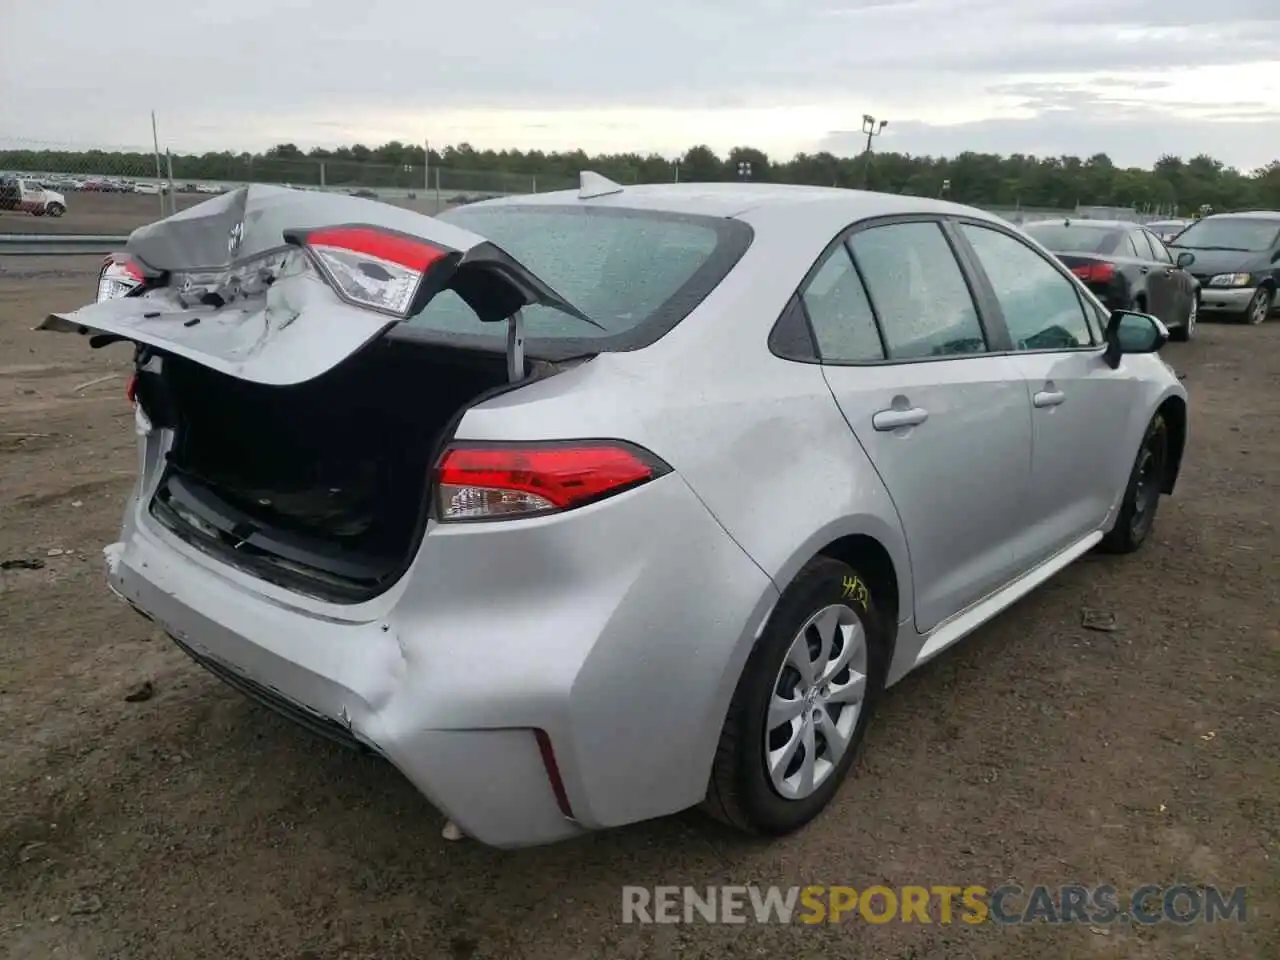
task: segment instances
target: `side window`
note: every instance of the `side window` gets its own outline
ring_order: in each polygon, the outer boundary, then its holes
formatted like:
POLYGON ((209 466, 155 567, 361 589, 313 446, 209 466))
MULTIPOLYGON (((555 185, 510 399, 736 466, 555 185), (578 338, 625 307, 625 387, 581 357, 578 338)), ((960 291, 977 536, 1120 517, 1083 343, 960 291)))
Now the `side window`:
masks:
POLYGON ((938 223, 912 222, 875 227, 858 232, 851 238, 850 246, 867 285, 869 296, 880 322, 889 361, 981 353, 988 348, 973 299, 947 239, 938 223))
POLYGON ((960 229, 972 246, 994 290, 1017 350, 1054 350, 1090 346, 1094 341, 1080 297, 1073 283, 1037 252, 1003 232, 963 223, 960 229))
POLYGON ((1156 259, 1156 253, 1143 230, 1132 230, 1131 234, 1139 252, 1140 257, 1147 260, 1156 259))
POLYGON ((1172 257, 1162 241, 1148 231, 1143 231, 1144 235, 1149 243, 1153 251, 1156 262, 1170 263, 1174 262, 1172 257))
POLYGON ((1142 259, 1148 259, 1150 255, 1149 251, 1145 245, 1139 243, 1132 232, 1125 230, 1117 252, 1122 256, 1131 256, 1142 259))
POLYGON ((884 353, 872 310, 862 283, 845 246, 841 244, 828 258, 803 291, 802 298, 818 347, 820 359, 832 361, 872 361, 884 359, 884 353))

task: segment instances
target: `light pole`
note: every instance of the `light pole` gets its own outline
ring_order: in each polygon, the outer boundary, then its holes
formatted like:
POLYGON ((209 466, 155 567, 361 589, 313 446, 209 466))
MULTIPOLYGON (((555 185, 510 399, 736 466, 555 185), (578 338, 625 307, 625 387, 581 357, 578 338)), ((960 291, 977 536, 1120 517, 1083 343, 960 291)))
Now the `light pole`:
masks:
POLYGON ((867 136, 865 151, 866 157, 864 167, 863 186, 864 190, 868 188, 872 154, 872 141, 873 137, 880 135, 887 124, 888 120, 877 120, 873 115, 863 115, 862 132, 867 136))
POLYGON ((740 179, 745 181, 750 180, 752 172, 752 166, 750 162, 742 161, 737 164, 737 172, 740 179))

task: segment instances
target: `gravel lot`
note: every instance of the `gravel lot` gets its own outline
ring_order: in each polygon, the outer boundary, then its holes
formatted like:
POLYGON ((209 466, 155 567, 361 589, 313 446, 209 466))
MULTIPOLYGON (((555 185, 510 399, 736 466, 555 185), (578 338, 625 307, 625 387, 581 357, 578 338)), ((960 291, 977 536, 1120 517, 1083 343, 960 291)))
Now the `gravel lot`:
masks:
MULTIPOLYGON (((0 561, 33 559, 41 568, 0 572, 0 957, 351 960, 358 958, 664 958, 853 956, 913 960, 1052 958, 1271 958, 1280 957, 1280 694, 1280 547, 1280 326, 1203 325, 1195 343, 1166 348, 1192 393, 1192 439, 1178 495, 1163 505, 1154 541, 1135 558, 1088 558, 892 691, 869 737, 864 761, 831 810, 804 833, 770 845, 744 841, 692 813, 545 849, 506 853, 440 839, 441 817, 389 768, 329 746, 246 701, 198 669, 103 586, 100 548, 114 539, 134 465, 132 423, 123 395, 128 349, 90 350, 85 339, 29 330, 48 310, 79 305, 90 295, 94 259, 0 258, 0 561), (870 925, 859 919, 825 926, 633 926, 619 923, 622 884, 996 884, 1006 883, 1204 883, 1249 886, 1248 922, 1184 927, 870 925), (1113 633, 1083 628, 1083 610, 1115 614, 1113 633), (127 698, 149 681, 155 695, 137 702, 127 698)), ((90 232, 127 231, 131 214, 78 213, 76 199, 60 226, 90 232)))

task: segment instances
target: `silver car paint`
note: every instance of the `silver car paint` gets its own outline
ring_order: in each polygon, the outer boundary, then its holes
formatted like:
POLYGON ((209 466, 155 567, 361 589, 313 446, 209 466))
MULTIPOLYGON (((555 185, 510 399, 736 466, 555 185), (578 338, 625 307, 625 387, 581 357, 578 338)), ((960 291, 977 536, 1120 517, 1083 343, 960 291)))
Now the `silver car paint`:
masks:
POLYGON ((875 377, 779 360, 766 347, 767 334, 806 271, 837 232, 870 216, 923 211, 997 220, 972 209, 935 201, 814 188, 706 185, 635 188, 585 201, 564 193, 495 203, 587 203, 739 216, 755 228, 756 239, 732 274, 668 335, 646 349, 601 357, 468 410, 456 430, 460 439, 624 438, 651 449, 674 467, 673 475, 570 514, 493 524, 430 526, 410 572, 386 594, 355 607, 325 603, 264 583, 192 549, 155 524, 144 510, 168 436, 140 421, 148 469, 130 506, 121 542, 107 549, 112 588, 205 654, 334 720, 376 747, 467 833, 494 845, 515 846, 671 813, 701 800, 725 713, 743 664, 781 590, 809 558, 836 539, 854 534, 876 538, 893 562, 899 584, 900 622, 890 682, 988 618, 1090 545, 1113 520, 1143 428, 1160 402, 1186 393, 1159 356, 1126 356, 1107 384, 1106 402, 1085 397, 1067 427, 1036 425, 1030 399, 1046 377, 1075 387, 1102 363, 1098 350, 1068 358, 996 357, 879 367, 875 377), (1046 520, 1034 516, 1037 476, 1053 480, 1062 452, 1113 441, 1071 475, 1084 489, 1046 520), (873 406, 887 407, 904 391, 927 397, 938 416, 898 437, 859 430, 873 406), (537 757, 531 728, 549 732, 577 822, 561 817, 537 757), (944 383, 985 385, 976 404, 944 383), (1001 501, 1021 523, 994 511, 1001 501))

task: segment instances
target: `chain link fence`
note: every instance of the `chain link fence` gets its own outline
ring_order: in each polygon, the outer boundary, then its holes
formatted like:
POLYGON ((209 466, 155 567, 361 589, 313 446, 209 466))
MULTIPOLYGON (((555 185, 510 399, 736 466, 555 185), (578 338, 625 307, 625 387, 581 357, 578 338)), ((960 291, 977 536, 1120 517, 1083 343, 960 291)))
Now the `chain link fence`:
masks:
MULTIPOLYGON (((81 211, 131 210, 135 226, 248 183, 278 184, 304 189, 340 192, 379 199, 432 215, 453 206, 495 197, 576 188, 576 178, 497 171, 457 169, 446 164, 421 164, 422 148, 415 148, 419 164, 384 164, 359 157, 362 148, 351 149, 353 156, 321 159, 224 152, 199 154, 181 153, 146 145, 91 146, 0 137, 0 173, 12 194, 15 179, 33 196, 45 191, 44 211, 56 211, 82 221, 81 211)), ((1160 218, 1161 211, 1129 207, 1057 209, 1019 206, 986 208, 1016 224, 1075 215, 1144 222, 1160 218)), ((0 193, 0 213, 21 212, 0 193)), ((57 233, 70 223, 55 224, 46 216, 40 225, 57 233)), ((16 205, 32 213, 38 208, 39 200, 16 205)), ((14 220, 7 217, 1 232, 13 228, 14 220)), ((33 223, 19 231, 35 232, 33 223)))
POLYGON ((387 164, 360 159, 256 156, 245 153, 190 154, 140 145, 90 146, 2 137, 0 141, 0 213, 63 214, 86 210, 137 208, 139 224, 248 183, 272 184, 375 198, 432 214, 451 206, 497 197, 573 188, 577 180, 500 171, 469 170, 436 164, 387 164))

